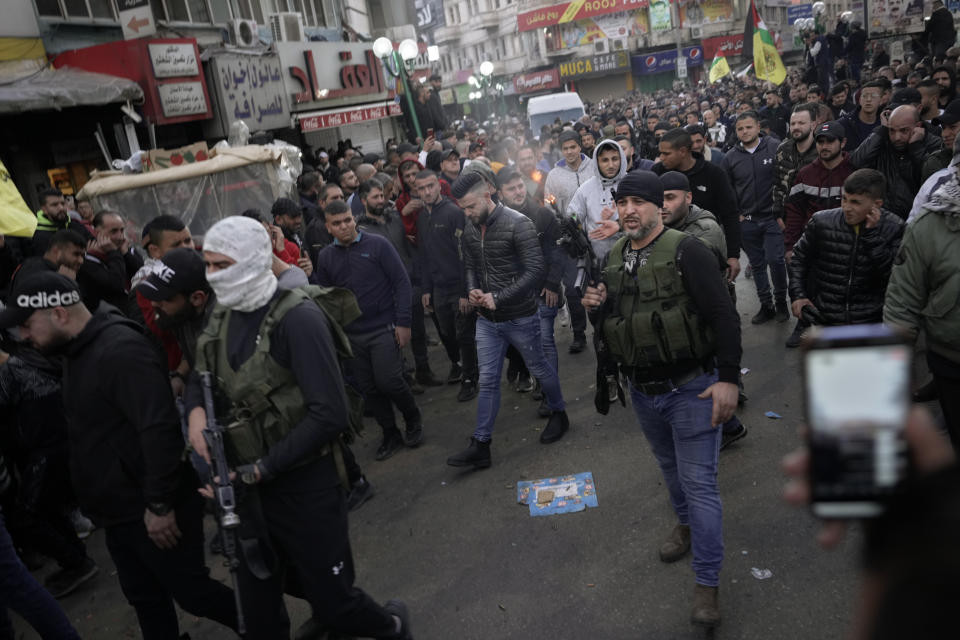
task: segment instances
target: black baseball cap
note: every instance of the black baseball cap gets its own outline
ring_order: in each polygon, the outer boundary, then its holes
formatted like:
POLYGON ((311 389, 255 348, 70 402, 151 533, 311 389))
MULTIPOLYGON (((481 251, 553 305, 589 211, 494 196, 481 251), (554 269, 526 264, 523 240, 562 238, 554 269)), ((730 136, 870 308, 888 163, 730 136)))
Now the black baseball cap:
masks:
POLYGON ((448 148, 450 149, 445 149, 441 151, 441 159, 445 160, 451 155, 455 155, 458 159, 460 156, 455 148, 448 148))
POLYGON ((888 106, 891 110, 899 106, 918 104, 922 102, 922 97, 919 91, 915 88, 906 88, 900 89, 894 92, 888 106))
POLYGON ((837 121, 829 121, 820 125, 815 131, 814 140, 824 137, 836 140, 843 140, 846 136, 846 131, 843 125, 837 121))
POLYGON ((187 294, 208 288, 205 276, 205 266, 200 253, 193 248, 178 248, 170 251, 165 255, 150 275, 137 286, 137 291, 149 300, 159 302, 166 301, 178 294, 187 294))
POLYGON ((960 120, 960 99, 956 99, 949 102, 942 114, 932 120, 932 123, 938 125, 950 125, 954 124, 960 120))
POLYGON ((0 312, 0 329, 4 329, 19 326, 25 323, 35 311, 59 307, 68 307, 82 302, 80 292, 75 281, 57 272, 44 270, 17 279, 8 297, 8 306, 0 312))

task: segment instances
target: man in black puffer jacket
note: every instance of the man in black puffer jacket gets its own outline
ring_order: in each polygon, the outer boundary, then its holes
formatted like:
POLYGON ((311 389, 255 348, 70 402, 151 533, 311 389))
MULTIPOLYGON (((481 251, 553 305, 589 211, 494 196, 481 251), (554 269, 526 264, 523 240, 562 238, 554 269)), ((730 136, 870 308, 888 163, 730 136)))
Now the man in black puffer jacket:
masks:
POLYGON ((551 413, 539 440, 545 444, 559 440, 569 427, 557 372, 546 360, 541 343, 538 310, 538 296, 543 286, 545 274, 544 260, 534 224, 528 217, 491 199, 492 188, 478 173, 466 173, 459 178, 451 189, 468 221, 464 228, 463 246, 466 269, 466 284, 469 302, 481 313, 475 330, 479 363, 479 391, 477 425, 469 447, 464 451, 447 459, 450 466, 490 467, 490 442, 500 400, 500 380, 505 352, 510 344, 519 351, 530 373, 540 381, 551 413))
POLYGON ((885 192, 885 179, 880 172, 870 169, 862 169, 852 173, 843 184, 842 207, 815 213, 795 246, 790 266, 790 290, 793 314, 800 319, 804 306, 812 306, 818 322, 827 325, 881 323, 886 287, 905 227, 903 221, 893 213, 882 209, 885 192))

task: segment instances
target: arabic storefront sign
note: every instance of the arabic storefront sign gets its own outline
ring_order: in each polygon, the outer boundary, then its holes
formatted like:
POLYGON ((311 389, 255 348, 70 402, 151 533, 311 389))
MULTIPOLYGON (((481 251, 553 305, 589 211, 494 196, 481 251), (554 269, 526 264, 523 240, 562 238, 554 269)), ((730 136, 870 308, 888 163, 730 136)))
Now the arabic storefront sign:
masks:
POLYGON ((323 42, 276 42, 275 46, 284 70, 283 78, 291 111, 304 111, 324 106, 337 106, 387 98, 387 88, 381 63, 374 54, 369 43, 323 42))
POLYGON ((813 15, 812 4, 804 4, 788 7, 787 10, 787 21, 789 25, 793 25, 800 19, 811 18, 813 15))
POLYGON ((573 0, 517 14, 518 28, 520 32, 581 20, 607 14, 646 8, 651 0, 573 0))
POLYGON ((202 82, 195 81, 193 82, 170 82, 159 85, 158 90, 160 101, 164 116, 168 118, 173 118, 191 115, 204 114, 208 110, 202 82))
POLYGON ((605 15, 564 24, 559 27, 560 38, 564 48, 569 48, 590 43, 597 39, 606 38, 617 38, 649 34, 650 30, 648 15, 646 10, 636 10, 631 12, 605 15))
POLYGON ((560 84, 559 74, 556 68, 530 73, 514 77, 513 83, 516 93, 529 93, 543 90, 559 88, 560 84))
MULTIPOLYGON (((666 51, 662 51, 633 56, 632 61, 634 75, 642 75, 653 74, 675 70, 677 65, 677 52, 675 48, 666 51)), ((704 53, 701 46, 691 46, 682 50, 687 67, 702 66, 704 58, 704 53)))
POLYGON ((321 113, 299 115, 301 129, 304 133, 328 128, 339 127, 387 118, 401 115, 401 108, 396 102, 384 105, 365 106, 321 113))
POLYGON ((924 30, 924 0, 871 0, 867 3, 868 15, 867 33, 869 38, 887 35, 896 35, 919 32, 924 30))
POLYGON ((744 42, 742 33, 737 34, 713 37, 704 39, 702 43, 704 58, 711 62, 718 52, 724 56, 736 56, 742 53, 744 42))
POLYGON ((155 78, 160 78, 198 76, 198 63, 194 43, 152 43, 147 46, 155 78))
POLYGON ((560 77, 566 79, 573 79, 594 76, 605 75, 619 70, 628 69, 630 65, 629 55, 625 50, 611 53, 576 59, 562 63, 558 67, 560 77))
POLYGON ((734 12, 731 0, 680 0, 679 9, 679 15, 683 28, 700 27, 705 24, 715 24, 734 20, 734 12))
POLYGON ((670 30, 672 26, 671 12, 669 4, 664 0, 651 0, 649 8, 650 25, 653 32, 661 32, 670 30))
MULTIPOLYGON (((289 126, 289 108, 283 78, 283 72, 279 57, 275 55, 255 56, 229 53, 211 57, 208 75, 215 99, 219 117, 217 121, 228 128, 231 121, 243 120, 252 131, 277 129, 289 126)), ((212 136, 226 135, 228 130, 212 136)))

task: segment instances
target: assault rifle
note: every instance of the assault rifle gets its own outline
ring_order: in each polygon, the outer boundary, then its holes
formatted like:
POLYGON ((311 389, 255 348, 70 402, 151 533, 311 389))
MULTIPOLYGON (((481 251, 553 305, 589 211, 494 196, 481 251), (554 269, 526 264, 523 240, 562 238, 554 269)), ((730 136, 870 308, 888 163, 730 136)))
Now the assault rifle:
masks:
POLYGON ((203 432, 210 458, 212 476, 211 482, 214 486, 214 501, 216 508, 217 522, 224 560, 224 565, 230 570, 237 614, 238 633, 242 636, 245 632, 245 625, 237 576, 237 571, 240 564, 238 555, 237 530, 240 524, 240 519, 236 512, 236 500, 223 443, 223 428, 218 422, 216 418, 211 372, 200 372, 204 396, 204 400, 207 422, 203 432))

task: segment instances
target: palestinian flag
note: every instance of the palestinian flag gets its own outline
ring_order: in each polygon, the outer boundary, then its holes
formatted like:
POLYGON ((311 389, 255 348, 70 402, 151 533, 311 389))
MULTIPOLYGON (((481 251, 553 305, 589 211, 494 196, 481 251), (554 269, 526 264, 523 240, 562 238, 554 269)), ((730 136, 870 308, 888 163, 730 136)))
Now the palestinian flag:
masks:
POLYGON ((715 56, 709 70, 709 82, 713 83, 730 74, 731 71, 725 57, 718 52, 715 56))
POLYGON ((756 78, 772 82, 778 85, 783 83, 786 78, 786 71, 771 35, 756 8, 755 1, 751 0, 745 23, 743 55, 745 59, 753 59, 756 78))

